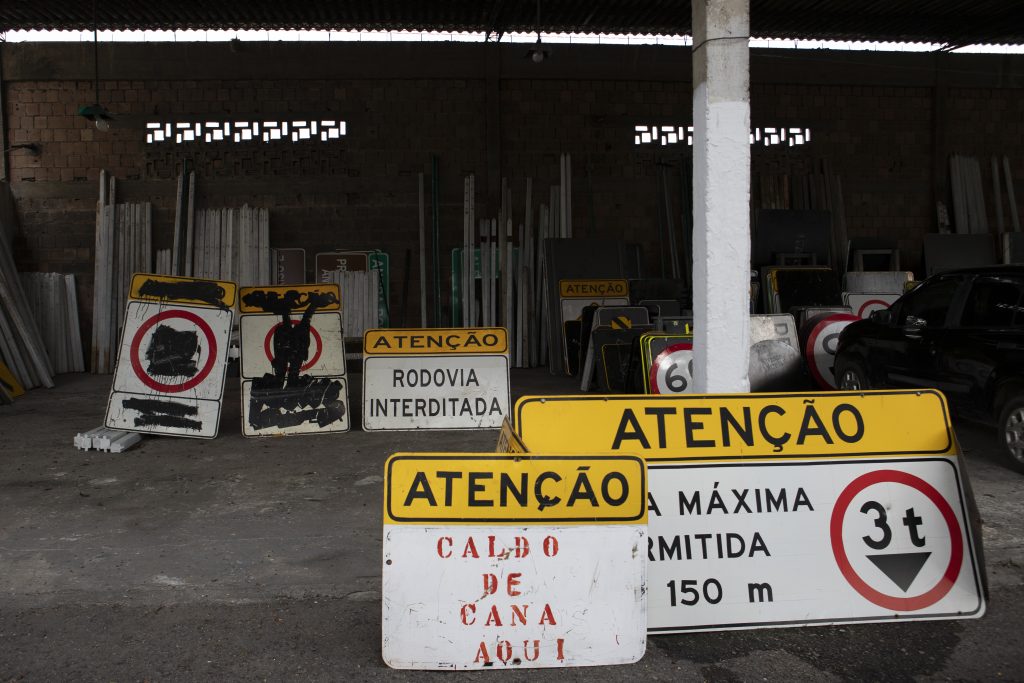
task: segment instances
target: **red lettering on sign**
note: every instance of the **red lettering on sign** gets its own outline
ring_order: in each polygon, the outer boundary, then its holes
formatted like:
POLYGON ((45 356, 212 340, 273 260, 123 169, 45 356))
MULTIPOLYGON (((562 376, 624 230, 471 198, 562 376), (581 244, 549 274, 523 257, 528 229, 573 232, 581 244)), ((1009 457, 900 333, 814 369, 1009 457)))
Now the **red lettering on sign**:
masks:
POLYGON ((442 558, 447 558, 452 556, 451 547, 454 540, 450 537, 446 536, 438 539, 437 546, 438 555, 442 558), (447 545, 447 552, 443 549, 447 545))
POLYGON ((559 546, 557 538, 550 536, 546 536, 543 542, 543 552, 548 557, 553 557, 558 554, 559 546))
POLYGON ((539 624, 542 625, 548 624, 552 625, 556 625, 556 621, 549 603, 545 605, 539 624))
POLYGON ((527 625, 526 616, 528 605, 524 605, 520 606, 516 605, 511 605, 512 613, 512 617, 510 622, 510 626, 515 626, 516 624, 517 618, 522 625, 527 625))
POLYGON ((475 621, 475 616, 476 608, 475 604, 470 603, 462 606, 460 613, 461 620, 464 625, 472 625, 475 621))
POLYGON ((469 537, 463 551, 462 558, 467 558, 471 556, 474 558, 479 559, 479 554, 476 548, 475 542, 472 537, 469 537))
POLYGON ((474 662, 475 663, 491 664, 491 660, 488 653, 486 645, 484 642, 481 642, 478 649, 474 662))
POLYGON ((513 588, 513 587, 521 584, 519 580, 523 574, 517 572, 509 574, 507 578, 507 591, 509 596, 519 596, 522 592, 513 588))
POLYGON ((503 625, 498 612, 496 605, 492 605, 489 612, 488 617, 484 625, 489 626, 493 625, 496 626, 501 626, 503 625))

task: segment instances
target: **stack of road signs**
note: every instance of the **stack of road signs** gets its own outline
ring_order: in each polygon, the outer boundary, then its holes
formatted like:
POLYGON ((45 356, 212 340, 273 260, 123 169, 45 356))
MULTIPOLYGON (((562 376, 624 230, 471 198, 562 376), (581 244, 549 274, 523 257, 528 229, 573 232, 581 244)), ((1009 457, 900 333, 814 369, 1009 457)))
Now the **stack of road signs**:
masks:
POLYGON ((429 328, 431 329, 369 330, 364 334, 364 349, 362 421, 365 431, 431 429, 498 429, 510 407, 508 338, 504 328, 429 328))
POLYGON ((572 456, 425 453, 393 455, 385 464, 382 590, 382 655, 388 666, 406 669, 508 669, 626 664, 638 661, 646 649, 647 611, 647 512, 644 462, 635 456, 572 456))
POLYGON ((340 294, 336 284, 318 284, 244 288, 240 292, 241 309, 240 330, 242 393, 242 433, 246 436, 269 436, 349 431, 350 417, 340 294))
POLYGON ((809 372, 815 383, 822 389, 833 389, 837 387, 837 381, 833 369, 839 336, 843 329, 860 318, 847 311, 840 312, 824 312, 808 317, 800 328, 801 345, 809 372))
POLYGON ((124 326, 105 423, 107 427, 120 430, 213 439, 218 430, 227 358, 227 347, 233 320, 236 286, 231 282, 139 274, 135 274, 132 279, 124 321, 124 326))
POLYGON ((851 271, 846 274, 843 296, 843 303, 850 307, 853 314, 865 319, 869 317, 872 312, 889 308, 904 292, 908 283, 913 281, 913 274, 908 271, 851 271))
POLYGON ((931 390, 663 397, 524 397, 515 404, 515 427, 528 451, 586 455, 632 453, 645 457, 649 470, 649 633, 661 633, 859 622, 975 618, 984 614, 984 571, 979 522, 942 394, 931 390))
POLYGON ((796 324, 791 314, 772 314, 770 315, 751 315, 750 320, 750 354, 748 372, 751 391, 759 392, 768 391, 793 390, 801 387, 803 374, 799 341, 796 324))
POLYGON ((681 334, 647 333, 640 338, 640 353, 644 393, 657 394, 677 394, 693 392, 693 341, 692 332, 681 334))
POLYGON ((585 352, 581 365, 581 391, 588 391, 596 370, 598 388, 602 391, 624 391, 626 374, 634 340, 653 328, 649 320, 649 310, 644 307, 620 306, 602 306, 584 310, 583 325, 590 317, 591 324, 583 340, 585 352), (587 310, 593 311, 588 317, 587 310))
POLYGON ((579 365, 576 361, 580 354, 581 319, 584 308, 591 305, 604 306, 629 306, 629 288, 628 281, 623 279, 596 280, 559 280, 559 299, 560 321, 564 369, 567 374, 575 375, 579 365))

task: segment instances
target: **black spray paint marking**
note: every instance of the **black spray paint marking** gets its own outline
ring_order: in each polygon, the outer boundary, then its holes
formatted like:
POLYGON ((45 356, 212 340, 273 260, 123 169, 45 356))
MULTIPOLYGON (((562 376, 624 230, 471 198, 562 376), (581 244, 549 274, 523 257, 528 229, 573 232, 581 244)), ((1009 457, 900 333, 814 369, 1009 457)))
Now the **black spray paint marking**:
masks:
POLYGON ((179 282, 168 282, 149 279, 142 284, 139 290, 139 296, 174 300, 199 301, 213 305, 225 310, 229 310, 222 300, 226 293, 223 287, 215 282, 202 280, 179 282))
POLYGON ((196 405, 163 400, 130 398, 122 402, 123 409, 138 411, 140 415, 133 420, 136 427, 149 426, 159 426, 171 428, 191 429, 197 431, 201 430, 203 424, 197 420, 189 419, 188 416, 198 416, 198 409, 196 405))
POLYGON ((338 303, 338 297, 332 292, 311 291, 304 294, 296 290, 288 290, 281 295, 277 291, 256 289, 248 292, 242 299, 244 304, 261 310, 267 313, 273 313, 279 315, 286 315, 295 310, 307 307, 314 309, 338 303))
POLYGON ((179 331, 166 325, 161 324, 156 327, 144 356, 148 362, 147 373, 152 376, 156 375, 182 377, 192 377, 197 374, 198 368, 194 357, 199 349, 198 334, 192 330, 179 331))
POLYGON ((333 292, 308 292, 303 294, 296 290, 288 290, 282 295, 272 290, 253 290, 243 297, 243 303, 282 316, 282 323, 273 333, 273 357, 272 364, 274 375, 282 381, 281 388, 295 383, 299 380, 301 367, 308 358, 309 350, 311 320, 317 308, 337 303, 338 299, 333 292), (301 320, 295 324, 291 319, 291 311, 305 307, 301 320))
POLYGON ((251 427, 256 430, 272 428, 282 429, 315 422, 321 428, 344 418, 346 408, 341 396, 342 386, 340 381, 299 374, 309 355, 311 321, 318 308, 338 303, 338 297, 332 292, 308 292, 304 294, 296 290, 288 290, 283 294, 270 290, 253 290, 242 297, 245 304, 282 317, 282 322, 273 333, 273 373, 252 381, 248 420, 251 427), (296 322, 291 321, 291 312, 305 307, 301 320, 296 322))
POLYGON ((302 376, 296 383, 288 382, 288 386, 282 386, 280 378, 269 374, 252 382, 248 420, 251 427, 256 430, 294 427, 304 423, 315 423, 322 428, 342 419, 345 415, 346 407, 341 397, 342 385, 340 380, 302 376))

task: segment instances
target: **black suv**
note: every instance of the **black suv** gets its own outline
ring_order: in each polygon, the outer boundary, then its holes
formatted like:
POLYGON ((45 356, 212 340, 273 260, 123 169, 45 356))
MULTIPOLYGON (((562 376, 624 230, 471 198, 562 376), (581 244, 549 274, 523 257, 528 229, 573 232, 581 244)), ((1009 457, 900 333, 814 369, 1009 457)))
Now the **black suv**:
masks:
POLYGON ((847 325, 839 338, 834 369, 839 388, 847 390, 898 387, 929 387, 942 390, 956 415, 996 425, 1013 466, 1024 473, 1024 265, 1006 265, 957 270, 935 275, 896 301, 889 310, 874 312, 869 319, 847 325))

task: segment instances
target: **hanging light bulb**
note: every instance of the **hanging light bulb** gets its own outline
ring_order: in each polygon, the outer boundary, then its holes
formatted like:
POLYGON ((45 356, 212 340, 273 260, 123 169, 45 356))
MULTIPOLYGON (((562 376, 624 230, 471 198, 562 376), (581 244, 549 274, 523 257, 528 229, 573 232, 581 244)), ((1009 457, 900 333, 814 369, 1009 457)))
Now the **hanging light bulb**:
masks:
POLYGON ((103 132, 109 131, 111 127, 110 123, 107 119, 103 118, 97 118, 95 121, 95 125, 97 129, 103 132))

